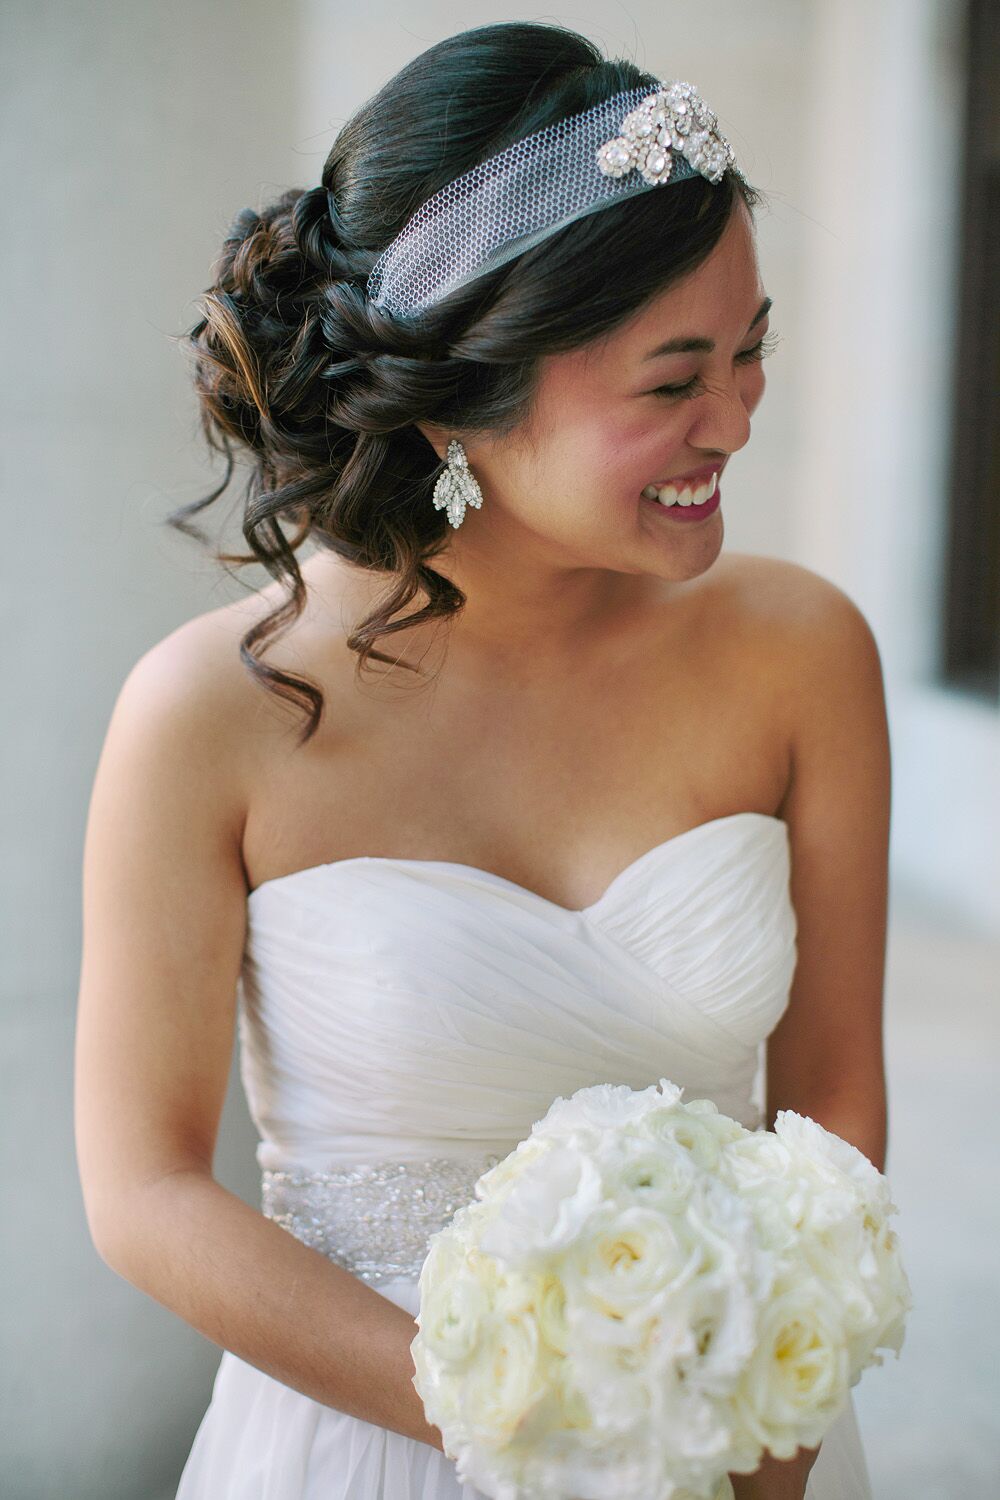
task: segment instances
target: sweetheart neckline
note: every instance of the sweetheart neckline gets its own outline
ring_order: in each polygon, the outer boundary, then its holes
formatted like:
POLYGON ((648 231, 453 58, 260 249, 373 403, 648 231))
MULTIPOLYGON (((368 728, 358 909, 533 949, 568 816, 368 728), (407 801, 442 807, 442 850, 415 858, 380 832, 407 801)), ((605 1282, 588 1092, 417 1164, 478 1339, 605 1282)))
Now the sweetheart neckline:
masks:
POLYGON ((581 908, 571 908, 553 901, 537 892, 495 872, 477 866, 455 861, 370 855, 362 855, 318 863, 263 881, 247 894, 248 907, 261 892, 306 876, 358 864, 457 870, 514 891, 568 917, 582 917, 594 912, 605 903, 615 888, 653 857, 703 831, 731 823, 739 819, 752 818, 773 825, 787 834, 787 824, 779 816, 751 810, 745 810, 704 821, 674 835, 645 851, 615 875, 603 892, 595 901, 581 908))

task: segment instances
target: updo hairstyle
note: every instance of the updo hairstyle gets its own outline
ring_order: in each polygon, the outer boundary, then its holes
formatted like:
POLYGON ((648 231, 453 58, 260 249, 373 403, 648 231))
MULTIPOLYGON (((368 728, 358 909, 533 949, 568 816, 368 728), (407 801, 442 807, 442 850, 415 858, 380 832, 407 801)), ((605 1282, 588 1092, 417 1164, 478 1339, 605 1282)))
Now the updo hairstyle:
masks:
POLYGON ((633 86, 657 88, 658 78, 623 59, 606 60, 586 37, 556 25, 513 22, 476 27, 432 45, 402 69, 339 130, 316 187, 286 190, 266 207, 237 212, 212 271, 214 282, 197 301, 201 318, 186 336, 206 443, 225 457, 225 477, 211 493, 170 513, 165 524, 207 541, 187 519, 219 498, 232 481, 237 458, 249 461, 241 526, 250 554, 213 553, 216 561, 244 566, 256 562, 289 587, 289 597, 242 636, 240 658, 261 685, 305 711, 304 744, 320 725, 324 696, 314 683, 266 664, 260 653, 269 639, 299 617, 308 597, 295 554, 307 538, 386 580, 382 599, 346 639, 361 673, 370 660, 396 664, 375 642, 415 623, 454 616, 466 601, 463 592, 430 564, 453 532, 430 499, 443 464, 415 423, 426 420, 461 438, 510 433, 530 412, 541 357, 575 348, 609 332, 704 261, 721 238, 739 195, 752 213, 763 195, 728 170, 716 185, 700 175, 614 203, 562 228, 525 253, 452 293, 410 323, 394 319, 368 301, 365 282, 377 257, 425 200, 448 182, 515 141, 633 86))

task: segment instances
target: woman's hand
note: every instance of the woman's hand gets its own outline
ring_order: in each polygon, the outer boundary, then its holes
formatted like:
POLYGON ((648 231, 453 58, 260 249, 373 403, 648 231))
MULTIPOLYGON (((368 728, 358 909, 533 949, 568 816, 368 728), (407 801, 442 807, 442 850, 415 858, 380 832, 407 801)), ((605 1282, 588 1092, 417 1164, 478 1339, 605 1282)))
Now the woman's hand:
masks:
POLYGON ((808 1474, 819 1453, 819 1446, 812 1448, 799 1448, 791 1459, 781 1460, 766 1452, 760 1466, 751 1474, 731 1473, 729 1477, 733 1487, 734 1500, 803 1500, 808 1474))

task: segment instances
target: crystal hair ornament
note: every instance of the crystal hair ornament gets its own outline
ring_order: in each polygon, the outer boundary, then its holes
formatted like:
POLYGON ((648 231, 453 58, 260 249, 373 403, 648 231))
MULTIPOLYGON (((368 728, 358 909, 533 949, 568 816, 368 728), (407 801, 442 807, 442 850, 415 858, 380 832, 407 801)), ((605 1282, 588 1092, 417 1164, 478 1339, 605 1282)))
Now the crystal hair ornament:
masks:
POLYGON ((368 277, 367 292, 374 305, 401 319, 418 314, 478 276, 498 268, 573 221, 629 196, 697 174, 716 184, 728 167, 743 180, 730 145, 719 130, 717 117, 689 82, 661 80, 654 93, 646 86, 629 89, 520 140, 467 171, 428 198, 379 256, 368 277))

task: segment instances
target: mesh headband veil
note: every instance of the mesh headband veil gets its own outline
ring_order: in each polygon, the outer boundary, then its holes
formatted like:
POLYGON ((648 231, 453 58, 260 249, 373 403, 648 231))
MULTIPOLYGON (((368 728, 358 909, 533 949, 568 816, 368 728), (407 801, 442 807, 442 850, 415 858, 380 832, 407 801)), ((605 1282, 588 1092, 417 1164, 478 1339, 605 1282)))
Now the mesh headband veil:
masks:
POLYGON ((654 93, 647 87, 631 88, 516 142, 450 182, 426 201, 378 258, 368 278, 367 292, 374 305, 400 318, 418 314, 449 293, 514 258, 573 221, 621 199, 700 173, 714 183, 728 167, 738 172, 731 146, 718 130, 717 118, 688 82, 662 82, 654 93))

